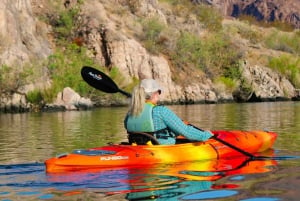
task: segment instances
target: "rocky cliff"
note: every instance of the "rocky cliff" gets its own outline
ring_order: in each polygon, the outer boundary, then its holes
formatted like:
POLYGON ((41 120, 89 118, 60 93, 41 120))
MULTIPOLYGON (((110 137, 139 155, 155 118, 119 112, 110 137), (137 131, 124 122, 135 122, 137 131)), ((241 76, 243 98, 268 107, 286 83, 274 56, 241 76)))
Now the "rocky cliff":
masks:
MULTIPOLYGON (((253 100, 254 95, 257 101, 266 100, 289 99, 293 98, 295 89, 288 79, 258 62, 249 61, 245 55, 241 65, 243 80, 250 86, 250 90, 245 91, 243 87, 238 87, 233 91, 228 90, 222 85, 214 83, 212 79, 199 69, 186 66, 175 67, 168 55, 162 52, 157 54, 150 53, 136 36, 144 31, 138 21, 154 16, 167 26, 176 25, 177 29, 173 32, 189 31, 203 36, 208 31, 192 16, 185 18, 176 14, 165 1, 151 0, 138 0, 134 1, 120 0, 85 0, 81 7, 80 20, 80 25, 76 31, 82 45, 88 48, 91 52, 90 56, 99 64, 108 68, 116 67, 125 79, 122 86, 130 84, 133 78, 140 79, 147 77, 157 79, 163 87, 164 91, 163 100, 168 103, 213 103, 236 100, 241 101, 253 100)), ((42 62, 55 51, 54 37, 51 26, 44 21, 40 20, 41 16, 51 16, 52 10, 48 8, 49 1, 21 0, 14 2, 5 0, 0 2, 0 16, 1 20, 0 27, 0 63, 2 70, 6 66, 15 66, 15 71, 24 70, 27 63, 37 62, 37 69, 43 72, 36 79, 22 84, 14 80, 14 87, 9 91, 1 89, 0 106, 5 111, 30 110, 31 106, 26 100, 26 93, 36 88, 43 89, 51 86, 51 80, 48 74, 47 65, 42 62)), ((210 1, 217 6, 224 7, 223 11, 234 15, 250 11, 250 1, 246 1, 242 4, 233 1, 210 1)), ((246 54, 253 50, 260 51, 248 41, 243 39, 244 42, 239 44, 246 54)), ((78 1, 63 1, 65 9, 72 7, 78 1)), ((271 16, 280 16, 285 19, 293 17, 284 14, 275 13, 271 16)), ((271 8, 270 3, 265 3, 259 8, 271 8)), ((284 6, 276 8, 284 11, 284 6)), ((269 18, 271 10, 263 12, 268 12, 269 18)), ((222 26, 227 26, 225 21, 222 26)))
POLYGON ((242 15, 248 15, 252 16, 260 21, 264 21, 271 22, 278 21, 290 24, 296 28, 300 29, 300 0, 252 0, 215 0, 211 1, 206 1, 209 3, 219 8, 225 16, 238 17, 242 15))

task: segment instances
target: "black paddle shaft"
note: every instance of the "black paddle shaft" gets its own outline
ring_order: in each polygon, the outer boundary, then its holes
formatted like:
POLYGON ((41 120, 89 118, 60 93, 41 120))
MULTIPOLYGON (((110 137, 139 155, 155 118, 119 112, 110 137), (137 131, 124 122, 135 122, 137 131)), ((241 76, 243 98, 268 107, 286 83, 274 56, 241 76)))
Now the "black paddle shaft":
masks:
MULTIPOLYGON (((217 134, 214 135, 210 138, 216 139, 214 140, 218 141, 223 144, 243 154, 246 156, 250 157, 252 159, 256 159, 261 157, 255 156, 252 154, 243 150, 238 147, 234 146, 234 145, 223 140, 217 137, 219 135, 217 134)), ((203 130, 191 124, 188 124, 191 126, 195 128, 196 129, 203 131, 203 130)))
POLYGON ((221 142, 222 144, 226 145, 231 148, 251 158, 252 159, 258 158, 256 157, 258 156, 254 156, 254 155, 239 148, 221 139, 217 137, 217 134, 211 137, 217 141, 221 142))

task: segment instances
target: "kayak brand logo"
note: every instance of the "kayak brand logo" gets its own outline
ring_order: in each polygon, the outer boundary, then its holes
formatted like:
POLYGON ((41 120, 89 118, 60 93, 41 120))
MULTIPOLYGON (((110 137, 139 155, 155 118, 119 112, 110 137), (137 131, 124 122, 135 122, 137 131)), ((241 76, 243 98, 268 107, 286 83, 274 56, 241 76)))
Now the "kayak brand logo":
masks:
POLYGON ((99 74, 95 74, 91 72, 87 73, 93 78, 97 80, 102 80, 102 76, 99 74))
POLYGON ((103 156, 105 157, 100 157, 100 159, 101 161, 106 160, 106 161, 113 160, 128 160, 129 158, 129 156, 103 156))

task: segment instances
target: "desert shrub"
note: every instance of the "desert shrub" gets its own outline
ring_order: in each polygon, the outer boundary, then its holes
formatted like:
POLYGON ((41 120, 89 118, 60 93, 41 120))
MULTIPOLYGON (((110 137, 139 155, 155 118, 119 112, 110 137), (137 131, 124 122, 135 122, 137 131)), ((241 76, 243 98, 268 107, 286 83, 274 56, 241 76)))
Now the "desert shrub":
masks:
POLYGON ((205 72, 212 78, 222 76, 229 77, 233 79, 241 77, 240 76, 239 64, 240 54, 233 45, 227 38, 224 34, 218 33, 212 34, 204 38, 201 38, 187 32, 183 32, 179 37, 176 44, 176 47, 172 56, 172 58, 176 65, 188 65, 197 67, 201 69, 205 72))
POLYGON ((31 91, 26 94, 26 98, 28 102, 35 104, 39 104, 40 103, 43 101, 43 96, 41 90, 36 89, 36 90, 31 91))
POLYGON ((224 29, 227 33, 236 34, 240 35, 243 38, 248 40, 252 43, 254 44, 258 43, 262 41, 263 37, 262 33, 256 28, 253 27, 253 26, 246 23, 240 22, 233 22, 235 23, 230 23, 230 25, 225 26, 224 29))
POLYGON ((235 90, 236 89, 238 85, 238 81, 229 77, 226 77, 222 76, 220 77, 219 77, 213 81, 217 84, 220 83, 221 83, 225 85, 227 90, 231 92, 235 90))
POLYGON ((47 89, 43 92, 43 96, 47 102, 51 102, 58 92, 62 91, 63 87, 70 87, 82 95, 86 95, 90 91, 90 87, 82 80, 80 73, 82 66, 96 66, 92 59, 87 56, 87 51, 86 49, 75 44, 68 44, 65 49, 59 49, 52 55, 48 59, 48 65, 49 75, 52 81, 51 88, 47 89))
POLYGON ((18 88, 30 82, 35 74, 33 71, 33 70, 32 66, 28 66, 23 68, 17 67, 19 66, 13 66, 3 65, 1 66, 0 67, 0 91, 4 91, 15 92, 19 89, 18 88))
POLYGON ((282 31, 292 32, 294 29, 294 27, 290 24, 283 22, 277 20, 273 21, 259 20, 254 17, 255 16, 246 15, 242 15, 238 17, 238 18, 249 23, 250 24, 256 25, 261 27, 268 28, 272 27, 282 31))
POLYGON ((200 58, 203 47, 202 43, 199 37, 196 36, 187 32, 182 32, 177 40, 175 49, 174 50, 174 54, 172 55, 173 59, 174 62, 178 65, 182 64, 183 65, 190 64, 188 65, 193 65, 197 67, 202 68, 200 58))
POLYGON ((296 88, 300 88, 300 58, 298 57, 295 58, 291 56, 287 55, 281 55, 283 56, 271 58, 269 62, 269 67, 271 67, 273 69, 286 76, 296 88))
POLYGON ((221 33, 215 33, 217 34, 212 34, 207 37, 203 42, 203 53, 201 57, 201 60, 203 64, 204 69, 212 78, 218 76, 222 76, 229 77, 233 79, 240 77, 239 66, 239 62, 241 55, 239 51, 225 34, 221 33))
POLYGON ((161 34, 166 27, 165 26, 158 18, 149 18, 142 21, 143 33, 142 40, 144 44, 146 49, 150 52, 155 54, 156 53, 160 52, 160 51, 162 48, 163 44, 162 44, 164 39, 162 38, 161 34))
POLYGON ((58 19, 56 23, 55 30, 58 34, 58 36, 63 37, 67 37, 72 34, 72 31, 75 24, 75 18, 78 14, 79 10, 78 8, 74 8, 66 11, 61 12, 58 19))
POLYGON ((9 91, 14 89, 18 87, 16 85, 17 81, 16 78, 12 76, 11 75, 11 71, 12 71, 10 67, 6 65, 2 65, 0 68, 0 90, 1 92, 5 91, 9 91))
POLYGON ((217 32, 221 30, 222 30, 222 22, 223 18, 219 11, 213 7, 203 4, 201 4, 194 8, 196 9, 195 11, 199 21, 205 26, 205 28, 209 30, 210 31, 217 32))
POLYGON ((300 42, 299 31, 296 31, 292 33, 282 32, 277 31, 279 30, 274 30, 268 35, 267 35, 264 42, 267 47, 276 50, 278 50, 291 53, 300 55, 300 42))
POLYGON ((73 37, 75 37, 75 32, 76 28, 80 26, 80 22, 78 19, 81 10, 80 7, 83 3, 83 0, 78 0, 72 7, 68 8, 63 7, 63 2, 60 0, 52 0, 54 1, 49 1, 49 9, 52 10, 51 14, 50 14, 46 16, 41 16, 43 20, 52 25, 53 29, 53 33, 55 34, 55 38, 59 40, 72 40, 73 37))

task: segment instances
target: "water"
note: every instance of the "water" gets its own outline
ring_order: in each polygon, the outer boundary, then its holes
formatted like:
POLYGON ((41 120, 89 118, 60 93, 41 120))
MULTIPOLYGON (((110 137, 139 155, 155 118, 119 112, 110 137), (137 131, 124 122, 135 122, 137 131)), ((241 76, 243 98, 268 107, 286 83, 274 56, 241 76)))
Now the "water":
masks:
POLYGON ((181 118, 201 128, 211 130, 246 130, 267 129, 279 133, 278 138, 274 146, 275 160, 248 161, 247 158, 237 158, 233 160, 217 161, 198 161, 190 163, 156 165, 150 168, 121 168, 57 174, 46 174, 43 161, 60 153, 69 152, 74 149, 87 148, 105 145, 110 142, 119 142, 126 139, 126 133, 123 127, 123 118, 127 109, 122 107, 118 108, 103 108, 90 111, 82 111, 43 113, 13 114, 0 114, 0 201, 19 200, 233 200, 254 201, 297 200, 300 194, 298 190, 300 183, 300 102, 272 102, 268 103, 234 104, 170 106, 181 118))

